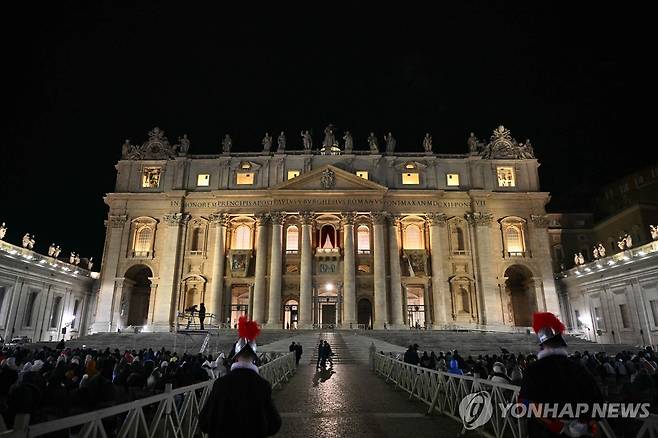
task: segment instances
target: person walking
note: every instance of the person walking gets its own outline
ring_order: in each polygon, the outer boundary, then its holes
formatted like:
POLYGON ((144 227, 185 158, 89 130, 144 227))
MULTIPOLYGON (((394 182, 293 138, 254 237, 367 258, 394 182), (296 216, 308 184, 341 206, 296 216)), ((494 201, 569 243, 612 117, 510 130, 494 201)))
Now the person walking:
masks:
POLYGON ((257 358, 255 340, 261 330, 255 321, 248 321, 243 315, 238 322, 239 339, 235 344, 234 362, 228 374, 216 380, 212 390, 199 416, 199 425, 201 430, 208 434, 209 438, 216 438, 228 436, 261 438, 276 434, 281 427, 281 417, 273 401, 271 384, 260 376, 258 370, 254 362, 257 358))
POLYGON ((316 368, 324 367, 325 365, 324 350, 325 352, 324 343, 321 339, 318 346, 318 352, 317 359, 316 368))
POLYGON ((332 351, 330 344, 325 340, 324 345, 325 359, 329 361, 331 368, 334 365, 332 357, 334 354, 332 351))
POLYGON ((200 330, 204 330, 204 322, 206 315, 206 310, 204 302, 200 303, 199 314, 198 313, 200 324, 200 330))
POLYGON ((303 348, 301 344, 299 343, 298 342, 295 346, 296 364, 298 366, 303 353, 303 348))

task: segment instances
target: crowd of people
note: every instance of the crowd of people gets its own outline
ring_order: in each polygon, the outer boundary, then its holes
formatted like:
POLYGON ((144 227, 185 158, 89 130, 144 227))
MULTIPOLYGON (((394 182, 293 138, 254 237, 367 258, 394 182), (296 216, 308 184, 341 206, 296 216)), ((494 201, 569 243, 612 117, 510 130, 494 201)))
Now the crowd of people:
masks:
MULTIPOLYGON (((163 349, 159 350, 147 349, 123 351, 109 349, 99 350, 88 348, 66 348, 62 342, 55 348, 44 347, 39 349, 17 348, 5 348, 0 353, 0 410, 8 427, 12 426, 16 413, 30 413, 32 424, 95 410, 149 396, 164 391, 166 384, 172 384, 174 389, 226 375, 231 365, 232 353, 220 353, 217 357, 201 354, 180 354, 163 349)), ((264 353, 256 357, 255 362, 257 366, 267 363, 268 357, 264 353)))

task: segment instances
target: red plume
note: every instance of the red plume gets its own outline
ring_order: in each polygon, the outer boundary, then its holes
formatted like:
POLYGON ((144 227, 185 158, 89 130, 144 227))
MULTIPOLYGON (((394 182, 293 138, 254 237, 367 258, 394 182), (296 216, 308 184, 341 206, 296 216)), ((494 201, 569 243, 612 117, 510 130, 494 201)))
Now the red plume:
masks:
POLYGON ((540 329, 547 327, 551 327, 556 333, 562 333, 565 329, 564 325, 553 313, 547 312, 535 312, 533 315, 533 323, 532 325, 535 333, 538 333, 540 329))
POLYGON ((260 328, 256 321, 248 321, 246 316, 240 316, 238 323, 238 331, 239 337, 252 341, 260 334, 260 328))

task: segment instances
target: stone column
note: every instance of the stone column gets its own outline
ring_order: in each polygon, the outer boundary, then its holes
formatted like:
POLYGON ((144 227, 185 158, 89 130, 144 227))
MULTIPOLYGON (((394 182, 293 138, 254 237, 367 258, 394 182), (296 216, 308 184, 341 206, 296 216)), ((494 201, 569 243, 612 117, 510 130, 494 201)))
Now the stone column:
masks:
POLYGON ((354 220, 357 215, 353 212, 342 213, 342 218, 344 241, 343 280, 343 308, 344 310, 342 322, 344 327, 349 327, 351 323, 356 329, 356 281, 354 231, 354 220))
POLYGON ((448 312, 450 304, 450 295, 447 280, 443 267, 443 260, 441 256, 441 247, 440 238, 442 229, 445 229, 446 223, 446 216, 442 213, 428 213, 430 236, 430 247, 432 279, 433 319, 434 328, 438 328, 448 322, 448 312))
POLYGON ((373 222, 373 241, 374 263, 374 317, 373 328, 378 329, 383 329, 385 324, 388 326, 387 291, 386 284, 385 255, 385 234, 386 214, 382 212, 372 212, 373 222))
POLYGON ((109 215, 106 225, 106 249, 103 255, 102 273, 95 312, 95 319, 92 325, 92 332, 99 332, 116 331, 116 320, 113 320, 113 313, 114 301, 121 298, 115 294, 115 280, 117 276, 117 269, 119 260, 125 256, 126 247, 122 248, 122 234, 127 222, 127 216, 123 215, 109 215))
POLYGON ((500 300, 497 296, 497 287, 496 274, 493 269, 493 265, 489 259, 500 255, 494 253, 491 243, 491 225, 493 221, 493 217, 491 213, 481 212, 473 212, 465 215, 471 229, 474 239, 475 244, 473 248, 475 258, 477 262, 476 283, 480 306, 480 323, 484 325, 503 325, 502 310, 499 305, 500 300))
POLYGON ((315 215, 311 212, 303 212, 299 215, 302 226, 301 253, 300 280, 300 295, 299 318, 299 324, 300 328, 311 328, 313 323, 313 307, 312 284, 313 257, 312 248, 311 228, 315 215))
POLYGON ((403 305, 401 281, 400 256, 399 244, 400 226, 401 217, 397 216, 391 216, 388 227, 389 254, 390 270, 391 313, 391 327, 399 329, 404 327, 403 305))
POLYGON ((425 328, 429 327, 432 323, 431 315, 430 298, 429 294, 428 285, 424 283, 423 287, 424 291, 424 306, 425 328))
POLYGON ((284 214, 280 212, 272 212, 270 215, 272 225, 270 263, 269 303, 269 308, 267 326, 268 328, 281 329, 282 327, 281 312, 282 314, 281 297, 282 271, 282 250, 283 224, 284 214))
POLYGON ((256 252, 256 256, 255 279, 253 297, 253 308, 252 319, 262 325, 265 318, 265 300, 267 265, 267 228, 266 226, 268 217, 264 214, 256 215, 256 231, 257 235, 256 252))
POLYGON ((155 299, 153 312, 152 327, 153 331, 167 331, 171 328, 179 283, 178 281, 179 265, 179 255, 182 250, 181 245, 181 235, 190 217, 187 213, 170 213, 164 215, 163 219, 165 226, 165 231, 164 244, 162 248, 159 252, 160 256, 159 275, 159 285, 155 299))
POLYGON ((214 213, 210 215, 210 221, 215 230, 214 249, 212 268, 212 276, 210 292, 210 296, 212 300, 212 312, 215 316, 215 323, 220 325, 223 321, 223 310, 225 262, 226 258, 225 249, 226 236, 230 218, 227 214, 221 213, 214 213))
POLYGON ((547 231, 548 223, 548 219, 546 215, 530 215, 531 219, 529 229, 530 239, 532 243, 532 257, 538 262, 541 273, 541 287, 543 291, 543 301, 539 302, 539 295, 537 298, 538 310, 551 312, 559 316, 560 312, 559 300, 553 274, 552 257, 550 249, 549 235, 547 231))

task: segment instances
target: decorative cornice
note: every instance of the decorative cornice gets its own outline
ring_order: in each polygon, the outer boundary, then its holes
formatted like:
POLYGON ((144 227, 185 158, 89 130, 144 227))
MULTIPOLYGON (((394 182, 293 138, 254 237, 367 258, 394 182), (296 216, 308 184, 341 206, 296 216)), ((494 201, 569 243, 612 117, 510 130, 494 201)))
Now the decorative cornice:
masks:
POLYGON ((470 225, 481 226, 490 226, 493 221, 493 214, 486 212, 473 212, 465 214, 465 218, 470 225))
POLYGON ((186 144, 182 143, 179 145, 171 145, 168 140, 163 130, 156 127, 148 133, 149 139, 140 146, 131 144, 129 140, 126 140, 122 147, 122 159, 142 160, 149 159, 172 159, 176 157, 178 148, 184 148, 189 147, 189 142, 186 144))
POLYGON ((315 213, 313 212, 308 211, 304 211, 299 213, 300 223, 303 225, 309 225, 313 223, 315 217, 315 213))
POLYGON ((445 226, 447 221, 447 217, 446 214, 442 213, 429 213, 426 215, 430 226, 445 226))
POLYGON ((230 221, 230 217, 228 214, 224 213, 216 212, 217 213, 212 213, 209 218, 212 225, 216 227, 218 226, 222 226, 226 227, 228 226, 230 221))
POLYGON ((341 215, 341 224, 342 226, 349 225, 354 225, 354 224, 356 217, 356 212, 342 212, 341 215))
POLYGON ((108 218, 108 225, 112 228, 123 228, 128 219, 127 215, 109 215, 108 218))
POLYGON ((170 213, 163 215, 163 219, 166 224, 170 226, 178 226, 182 224, 187 224, 191 216, 187 213, 183 213, 177 212, 179 213, 170 213))
POLYGON ((531 220, 536 228, 547 228, 549 223, 549 220, 547 215, 530 215, 531 220))
POLYGON ((384 225, 386 224, 387 214, 386 212, 372 212, 371 215, 374 224, 377 225, 384 225))
POLYGON ((285 215, 283 212, 275 211, 269 213, 269 217, 273 225, 281 225, 284 223, 285 215))

